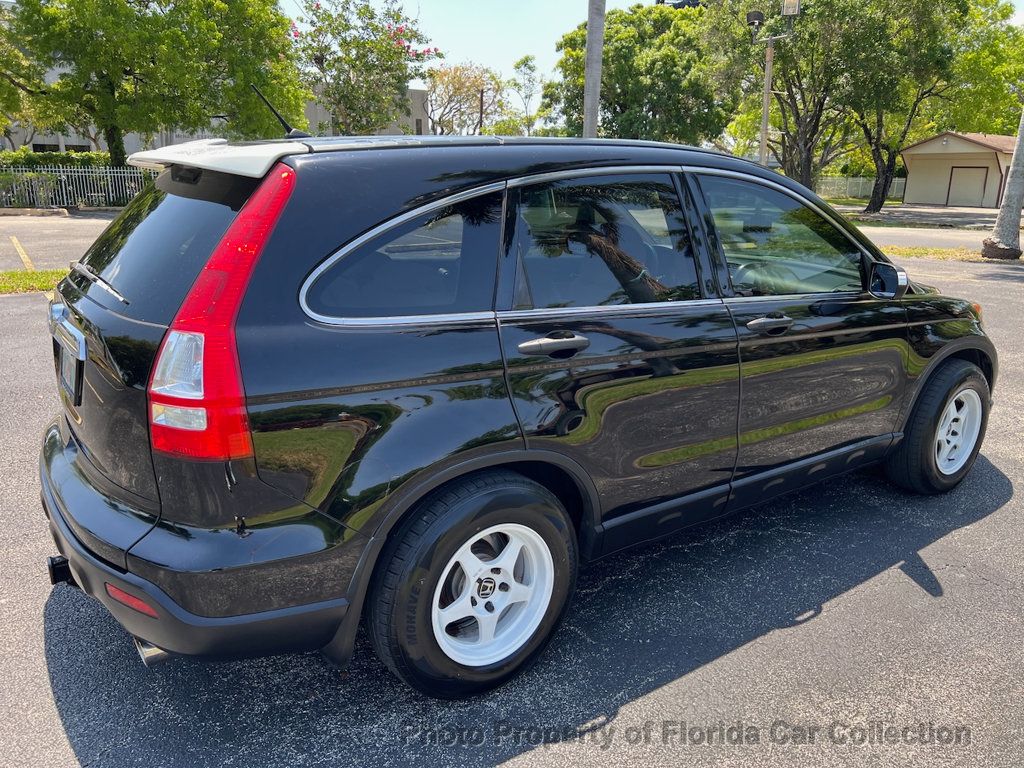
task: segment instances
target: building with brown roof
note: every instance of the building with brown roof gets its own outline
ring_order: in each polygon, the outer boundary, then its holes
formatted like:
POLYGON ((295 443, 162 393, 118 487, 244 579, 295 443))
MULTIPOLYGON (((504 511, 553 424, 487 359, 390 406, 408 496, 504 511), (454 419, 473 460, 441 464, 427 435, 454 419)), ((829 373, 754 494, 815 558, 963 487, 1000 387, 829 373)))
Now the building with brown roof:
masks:
POLYGON ((908 174, 904 201, 908 203, 953 206, 998 207, 1001 201, 1007 172, 1015 143, 1015 137, 980 133, 959 133, 947 131, 907 147, 902 153, 908 174))

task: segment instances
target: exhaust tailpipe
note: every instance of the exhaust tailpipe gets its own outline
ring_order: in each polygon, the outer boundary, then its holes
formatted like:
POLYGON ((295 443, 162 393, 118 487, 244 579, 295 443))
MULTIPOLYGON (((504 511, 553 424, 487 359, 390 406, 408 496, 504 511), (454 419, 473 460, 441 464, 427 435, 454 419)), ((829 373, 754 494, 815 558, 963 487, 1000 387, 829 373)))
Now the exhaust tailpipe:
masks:
POLYGON ((172 653, 136 637, 132 637, 136 649, 144 665, 148 668, 159 664, 171 658, 172 653))

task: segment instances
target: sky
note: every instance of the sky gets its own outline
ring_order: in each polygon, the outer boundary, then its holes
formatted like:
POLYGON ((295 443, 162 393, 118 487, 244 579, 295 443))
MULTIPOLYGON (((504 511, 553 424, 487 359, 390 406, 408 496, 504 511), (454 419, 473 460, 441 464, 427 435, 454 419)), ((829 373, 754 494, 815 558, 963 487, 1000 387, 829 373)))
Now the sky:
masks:
MULTIPOLYGON (((539 72, 550 78, 558 58, 554 47, 563 34, 586 20, 588 0, 401 0, 406 13, 418 20, 420 29, 429 38, 430 44, 440 47, 447 63, 475 62, 499 71, 504 76, 511 77, 514 62, 526 54, 536 56, 539 72)), ((606 9, 623 8, 635 4, 639 0, 606 0, 606 9)), ((1017 10, 1016 22, 1024 24, 1024 0, 1014 0, 1017 10)), ((298 15, 295 0, 282 0, 285 11, 298 15)))

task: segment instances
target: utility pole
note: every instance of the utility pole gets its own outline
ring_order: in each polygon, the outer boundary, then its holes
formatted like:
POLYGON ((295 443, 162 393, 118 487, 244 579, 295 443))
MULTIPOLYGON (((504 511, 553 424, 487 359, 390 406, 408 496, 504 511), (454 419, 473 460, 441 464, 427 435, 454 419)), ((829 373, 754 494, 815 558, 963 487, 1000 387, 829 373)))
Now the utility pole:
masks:
POLYGON ((583 138, 593 138, 597 136, 602 64, 605 15, 605 0, 589 0, 585 60, 584 103, 583 138))
POLYGON ((770 37, 767 42, 765 60, 765 75, 763 89, 763 96, 758 164, 767 168, 768 156, 768 139, 770 104, 771 100, 774 58, 774 49, 775 37, 770 37))
POLYGON ((781 16, 787 21, 787 33, 774 35, 758 40, 758 34, 765 23, 765 14, 757 9, 746 13, 746 20, 752 31, 752 42, 756 44, 760 42, 766 44, 762 110, 758 163, 767 168, 768 158, 768 145, 769 119, 772 90, 775 42, 789 38, 793 33, 793 22, 800 12, 800 0, 782 0, 781 16))

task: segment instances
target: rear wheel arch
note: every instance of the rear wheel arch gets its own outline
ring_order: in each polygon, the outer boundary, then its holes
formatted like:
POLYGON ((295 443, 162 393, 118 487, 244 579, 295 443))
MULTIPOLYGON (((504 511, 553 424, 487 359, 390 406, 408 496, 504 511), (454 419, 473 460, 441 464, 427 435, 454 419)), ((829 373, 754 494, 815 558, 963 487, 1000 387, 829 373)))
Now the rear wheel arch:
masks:
POLYGON ((409 481, 392 502, 373 531, 360 559, 348 588, 349 610, 330 643, 322 649, 323 655, 342 668, 346 665, 352 653, 356 630, 365 612, 366 597, 375 574, 386 560, 388 543, 402 531, 403 522, 407 522, 420 504, 434 493, 481 471, 500 469, 515 472, 536 482, 554 494, 565 507, 576 530, 577 545, 582 560, 592 559, 600 553, 601 511, 597 490, 589 476, 581 466, 561 454, 539 450, 515 450, 496 453, 456 464, 439 471, 429 470, 422 482, 409 481))
POLYGON ((457 464, 438 472, 431 472, 424 482, 413 484, 396 499, 373 532, 373 539, 387 540, 428 496, 481 471, 501 469, 518 473, 542 485, 555 495, 565 507, 576 529, 577 537, 584 558, 592 557, 596 552, 595 544, 600 528, 600 515, 599 498, 595 487, 588 474, 576 463, 559 454, 543 451, 524 450, 497 453, 457 464))

